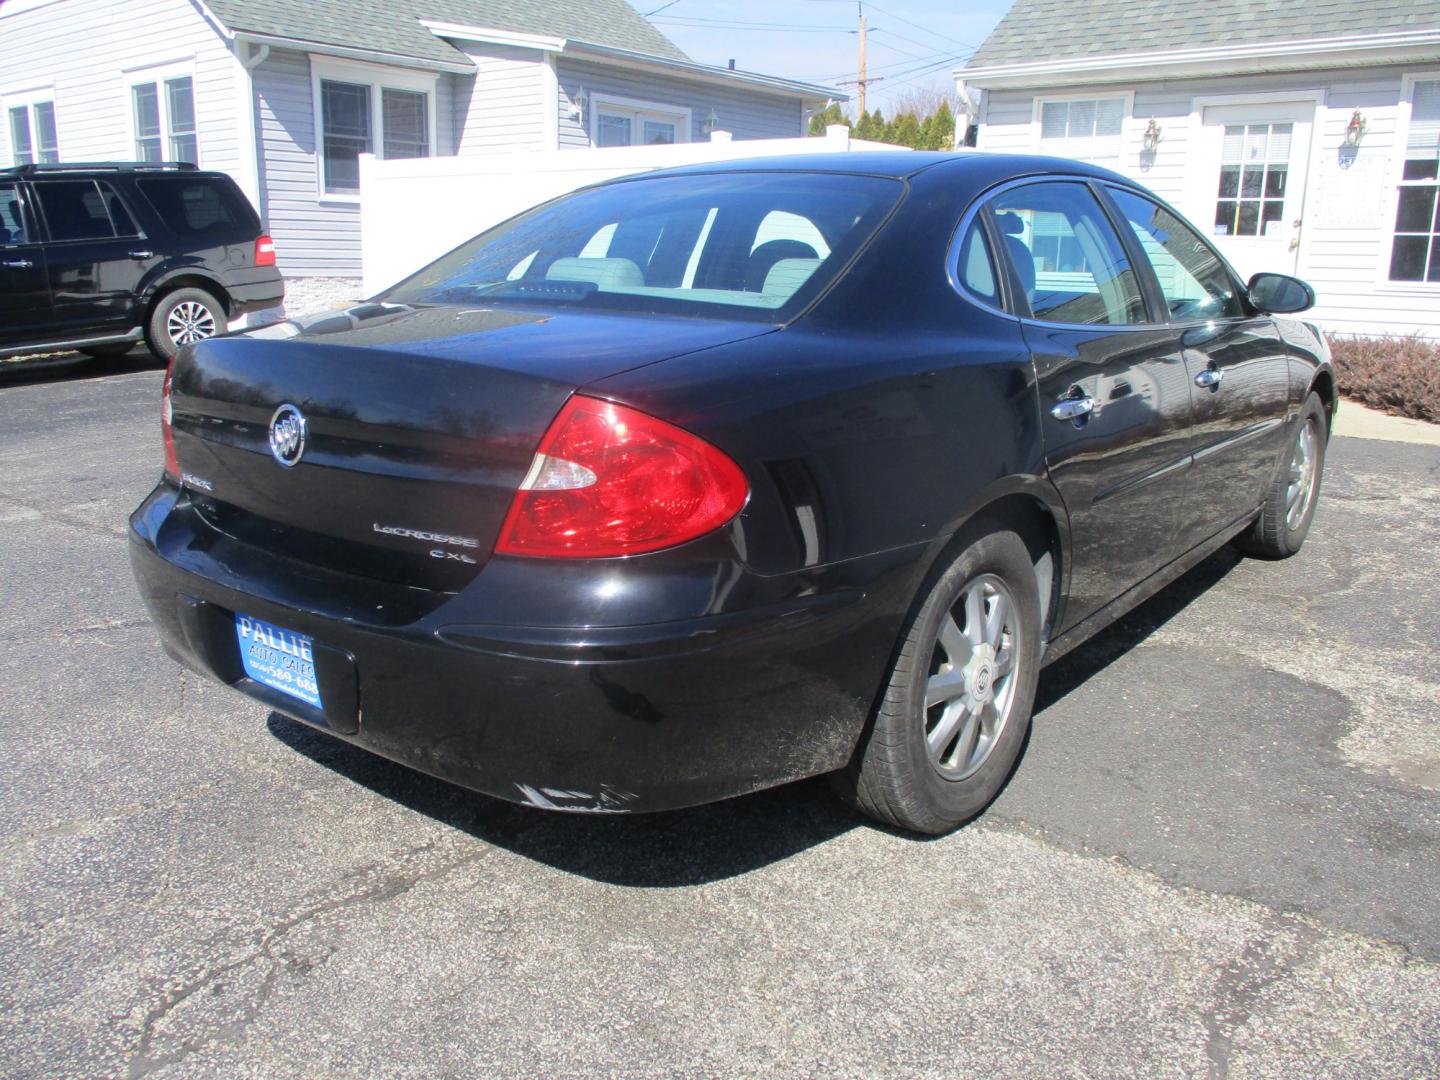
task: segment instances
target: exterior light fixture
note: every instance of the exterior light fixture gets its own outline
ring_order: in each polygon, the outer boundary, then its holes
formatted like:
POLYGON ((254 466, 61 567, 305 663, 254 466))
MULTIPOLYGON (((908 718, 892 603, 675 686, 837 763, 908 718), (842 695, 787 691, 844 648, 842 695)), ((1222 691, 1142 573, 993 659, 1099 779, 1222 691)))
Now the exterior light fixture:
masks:
POLYGON ((720 124, 720 120, 713 106, 708 115, 704 120, 702 124, 702 130, 704 134, 708 135, 712 134, 719 129, 720 124))
POLYGON ((569 104, 568 114, 570 118, 578 121, 582 117, 587 97, 582 83, 568 94, 569 104))
POLYGON ((1344 141, 1346 146, 1351 148, 1358 147, 1367 128, 1367 124, 1358 107, 1353 112, 1344 132, 1344 141))
POLYGON ((1143 134, 1142 144, 1144 151, 1151 154, 1155 153, 1162 138, 1162 128, 1152 116, 1143 134))

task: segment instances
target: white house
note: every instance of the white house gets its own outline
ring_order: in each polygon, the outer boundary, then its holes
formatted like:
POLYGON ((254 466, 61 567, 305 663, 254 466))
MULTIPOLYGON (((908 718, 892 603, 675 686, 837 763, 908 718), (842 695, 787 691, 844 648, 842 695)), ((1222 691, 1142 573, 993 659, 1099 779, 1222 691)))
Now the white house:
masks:
POLYGON ((1222 0, 1201 6, 1169 0, 1019 0, 956 78, 978 124, 977 146, 983 150, 1055 154, 1103 164, 1140 180, 1202 227, 1244 275, 1263 269, 1295 273, 1318 291, 1317 319, 1333 332, 1440 335, 1440 218, 1437 214, 1437 165, 1440 161, 1440 0, 1371 0, 1363 4, 1318 3, 1314 0, 1222 0))
POLYGON ((828 88, 695 63, 622 0, 83 0, 3 0, 0 7, 0 162, 187 159, 232 174, 255 203, 273 238, 292 302, 314 307, 325 295, 356 296, 360 277, 359 157, 410 158, 516 150, 698 141, 723 128, 737 139, 803 136, 809 111, 840 95, 828 88))

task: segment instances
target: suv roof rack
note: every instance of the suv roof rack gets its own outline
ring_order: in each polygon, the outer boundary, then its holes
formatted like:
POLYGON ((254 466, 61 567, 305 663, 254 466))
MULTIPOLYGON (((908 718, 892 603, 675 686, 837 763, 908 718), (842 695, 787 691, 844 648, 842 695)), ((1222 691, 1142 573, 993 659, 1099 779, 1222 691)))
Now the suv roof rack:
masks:
POLYGON ((176 161, 110 161, 98 162, 30 163, 0 170, 0 175, 17 178, 52 172, 82 172, 105 171, 111 172, 134 171, 195 171, 199 168, 195 163, 176 161))

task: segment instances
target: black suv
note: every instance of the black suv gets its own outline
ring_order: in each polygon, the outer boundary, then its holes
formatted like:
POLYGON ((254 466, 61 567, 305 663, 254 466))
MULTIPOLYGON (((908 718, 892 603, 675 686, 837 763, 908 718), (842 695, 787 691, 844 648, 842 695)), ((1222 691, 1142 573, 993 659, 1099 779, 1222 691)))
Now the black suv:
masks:
POLYGON ((115 163, 24 165, 0 170, 0 356, 65 348, 100 356, 121 355, 143 337, 154 353, 168 361, 180 346, 226 331, 228 321, 245 313, 278 306, 283 298, 283 282, 275 263, 275 249, 248 200, 229 176, 183 163, 115 163))

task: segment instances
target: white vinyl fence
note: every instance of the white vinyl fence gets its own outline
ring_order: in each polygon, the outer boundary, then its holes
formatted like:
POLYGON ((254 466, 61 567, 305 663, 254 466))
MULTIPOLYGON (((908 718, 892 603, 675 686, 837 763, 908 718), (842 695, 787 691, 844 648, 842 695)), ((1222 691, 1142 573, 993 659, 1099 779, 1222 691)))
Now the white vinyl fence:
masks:
POLYGON ((727 133, 717 132, 710 141, 684 144, 547 151, 521 151, 458 157, 381 160, 369 154, 361 157, 361 210, 363 289, 366 296, 379 292, 470 237, 530 207, 586 185, 621 176, 670 167, 716 161, 810 153, 834 153, 905 149, 891 145, 850 139, 848 127, 834 125, 823 138, 730 141, 727 133))

